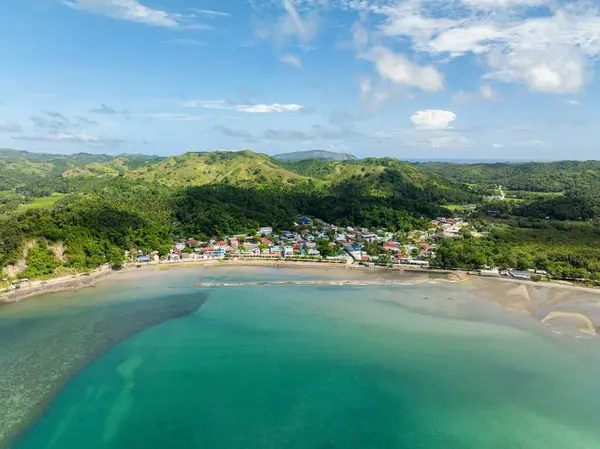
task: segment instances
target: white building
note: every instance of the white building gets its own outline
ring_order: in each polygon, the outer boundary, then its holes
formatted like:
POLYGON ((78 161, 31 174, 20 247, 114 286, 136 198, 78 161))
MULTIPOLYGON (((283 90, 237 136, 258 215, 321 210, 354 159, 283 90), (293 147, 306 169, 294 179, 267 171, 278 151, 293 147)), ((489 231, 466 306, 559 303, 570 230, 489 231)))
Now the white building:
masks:
POLYGON ((258 232, 258 235, 271 235, 273 231, 273 228, 271 227, 261 227, 258 232))

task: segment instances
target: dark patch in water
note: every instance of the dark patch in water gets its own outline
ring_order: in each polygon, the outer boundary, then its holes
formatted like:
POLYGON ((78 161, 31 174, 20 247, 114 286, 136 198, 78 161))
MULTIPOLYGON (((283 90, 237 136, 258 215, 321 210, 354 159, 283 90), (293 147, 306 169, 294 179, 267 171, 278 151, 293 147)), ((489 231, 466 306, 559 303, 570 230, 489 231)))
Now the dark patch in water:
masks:
POLYGON ((198 310, 206 301, 208 295, 198 292, 192 295, 180 295, 149 297, 133 301, 105 302, 100 301, 92 307, 87 306, 75 312, 71 309, 68 314, 62 315, 53 314, 42 317, 21 318, 16 321, 1 323, 2 349, 0 355, 0 447, 6 447, 46 409, 59 391, 79 372, 120 342, 148 328, 167 321, 187 316, 198 310))

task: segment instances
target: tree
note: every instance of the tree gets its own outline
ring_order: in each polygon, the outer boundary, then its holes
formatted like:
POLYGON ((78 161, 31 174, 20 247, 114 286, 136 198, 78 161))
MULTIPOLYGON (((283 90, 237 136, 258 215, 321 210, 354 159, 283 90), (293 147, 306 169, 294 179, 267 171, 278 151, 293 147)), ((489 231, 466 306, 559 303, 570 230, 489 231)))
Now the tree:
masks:
POLYGON ((110 265, 113 270, 119 270, 123 267, 124 261, 124 254, 122 250, 115 246, 111 246, 108 250, 107 258, 110 265))

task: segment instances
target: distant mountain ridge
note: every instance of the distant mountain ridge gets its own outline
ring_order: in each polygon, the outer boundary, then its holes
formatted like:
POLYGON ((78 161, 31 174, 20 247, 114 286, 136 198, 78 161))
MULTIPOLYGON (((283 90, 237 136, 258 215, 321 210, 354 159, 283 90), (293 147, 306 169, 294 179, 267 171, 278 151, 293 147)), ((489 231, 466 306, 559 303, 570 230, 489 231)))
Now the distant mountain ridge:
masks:
POLYGON ((346 153, 342 153, 320 150, 313 150, 311 151, 305 151, 286 153, 275 155, 272 158, 288 161, 298 161, 302 160, 315 159, 323 161, 329 161, 342 162, 359 160, 356 156, 346 153))

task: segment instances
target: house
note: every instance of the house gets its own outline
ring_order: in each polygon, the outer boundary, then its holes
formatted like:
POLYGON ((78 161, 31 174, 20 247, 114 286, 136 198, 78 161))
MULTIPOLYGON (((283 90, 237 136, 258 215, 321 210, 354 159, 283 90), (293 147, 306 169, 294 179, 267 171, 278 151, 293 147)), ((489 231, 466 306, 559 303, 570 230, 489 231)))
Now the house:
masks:
POLYGON ((285 246, 283 250, 283 255, 284 257, 288 257, 293 256, 294 252, 294 248, 291 246, 285 246))
POLYGON ((313 222, 314 221, 307 217, 301 217, 299 220, 299 222, 303 225, 312 225, 313 222))
POLYGON ((385 242, 383 245, 383 249, 391 252, 396 253, 400 252, 400 248, 399 245, 393 242, 385 242))
POLYGON ((262 244, 269 246, 273 245, 273 243, 269 240, 265 238, 261 238, 260 240, 262 244))
POLYGON ((218 258, 224 258, 226 254, 226 252, 225 248, 214 248, 213 253, 213 257, 218 258))
POLYGON ((513 270, 509 270, 509 276, 515 279, 524 280, 529 280, 531 277, 531 273, 530 273, 526 271, 513 270))
POLYGON ((305 246, 308 248, 315 248, 317 244, 315 243, 317 242, 306 242, 305 246))
POLYGON ((486 276, 497 277, 501 276, 501 275, 498 268, 493 268, 495 269, 485 269, 479 270, 479 274, 482 276, 486 276))
POLYGON ((282 251, 280 246, 271 246, 269 250, 270 253, 281 253, 281 251, 282 251))
POLYGON ((363 235, 362 233, 362 238, 368 242, 372 242, 373 240, 377 239, 377 236, 375 234, 371 233, 364 233, 363 235))
POLYGON ((321 255, 320 251, 319 251, 315 249, 309 249, 308 251, 308 255, 311 256, 319 256, 321 255))
POLYGON ((143 262, 145 263, 150 262, 150 256, 148 255, 144 255, 136 257, 136 262, 143 262))
POLYGON ((258 231, 258 235, 271 235, 273 231, 273 228, 271 227, 261 227, 258 231))
POLYGON ((230 238, 229 241, 231 247, 233 248, 237 248, 239 245, 239 240, 238 242, 237 238, 230 238))

